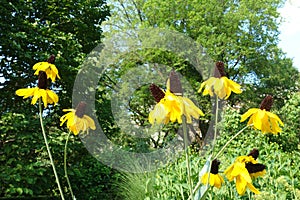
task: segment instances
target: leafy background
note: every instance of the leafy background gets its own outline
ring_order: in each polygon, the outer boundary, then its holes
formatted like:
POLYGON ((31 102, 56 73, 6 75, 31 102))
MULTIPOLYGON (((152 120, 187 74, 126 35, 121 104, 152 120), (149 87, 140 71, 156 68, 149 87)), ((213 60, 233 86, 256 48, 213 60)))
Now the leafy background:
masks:
MULTIPOLYGON (((46 110, 44 122, 59 175, 65 193, 69 195, 63 173, 63 148, 67 135, 67 128, 59 126, 59 119, 64 108, 71 108, 73 84, 77 73, 88 54, 105 38, 109 38, 118 32, 125 32, 129 29, 160 27, 178 31, 200 43, 214 61, 220 60, 224 62, 229 77, 242 85, 243 91, 242 95, 232 95, 226 103, 221 132, 216 150, 222 146, 229 138, 245 125, 238 122, 240 115, 249 108, 258 106, 262 98, 267 94, 272 94, 275 100, 272 111, 276 112, 285 124, 283 132, 277 136, 264 135, 252 130, 247 131, 233 142, 221 159, 221 171, 238 156, 247 154, 253 147, 259 148, 261 153, 259 161, 267 166, 267 174, 254 183, 263 193, 255 198, 294 199, 299 198, 299 176, 297 172, 299 168, 299 106, 300 102, 299 85, 299 73, 293 66, 292 60, 286 56, 278 46, 278 26, 281 19, 277 10, 286 1, 280 0, 238 0, 214 0, 188 1, 176 0, 169 1, 147 0, 117 1, 79 0, 69 1, 65 0, 29 1, 3 1, 0 5, 0 161, 0 198, 5 199, 39 198, 44 199, 60 198, 45 148, 38 121, 37 106, 15 95, 16 89, 35 86, 37 78, 33 74, 32 66, 37 62, 44 61, 53 53, 56 57, 56 62, 61 78, 51 88, 60 96, 59 104, 46 110)), ((75 195, 79 199, 180 199, 187 198, 187 192, 185 165, 183 157, 156 172, 131 174, 120 172, 102 164, 89 154, 78 137, 71 137, 68 152, 68 171, 75 195)), ((176 125, 165 126, 163 131, 170 133, 159 144, 150 137, 141 139, 131 137, 121 131, 115 123, 110 110, 112 89, 124 72, 139 65, 147 64, 148 62, 162 64, 175 69, 186 77, 194 89, 198 89, 203 79, 194 73, 190 64, 178 56, 171 53, 154 49, 147 49, 124 55, 121 62, 108 67, 112 69, 99 79, 96 96, 96 113, 102 128, 111 141, 128 151, 144 152, 151 151, 164 146, 176 133, 176 125)), ((133 94, 131 108, 135 123, 140 126, 147 126, 147 112, 155 103, 146 86, 133 94)), ((251 199, 255 197, 249 193, 242 197, 236 195, 234 184, 226 182, 226 186, 209 194, 208 199, 251 199)), ((205 161, 206 156, 200 151, 202 142, 195 141, 193 145, 192 161, 194 182, 198 182, 198 173, 205 161)), ((201 132, 206 133, 212 110, 210 98, 196 94, 195 99, 207 115, 199 120, 201 132)), ((133 166, 138 171, 140 166, 133 166)))

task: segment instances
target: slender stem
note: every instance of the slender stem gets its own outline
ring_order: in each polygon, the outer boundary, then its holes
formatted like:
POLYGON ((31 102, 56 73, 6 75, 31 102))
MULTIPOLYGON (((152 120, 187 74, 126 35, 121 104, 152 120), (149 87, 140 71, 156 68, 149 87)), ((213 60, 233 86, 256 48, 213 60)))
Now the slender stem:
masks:
POLYGON ((64 151, 64 167, 65 177, 67 181, 68 185, 72 198, 72 200, 75 200, 76 199, 73 193, 73 191, 68 177, 67 168, 67 146, 69 138, 71 134, 71 131, 69 131, 66 141, 64 151))
POLYGON ((226 142, 226 143, 222 148, 217 154, 214 159, 216 159, 224 150, 230 143, 230 142, 240 134, 247 128, 253 125, 254 124, 251 124, 246 126, 238 132, 226 142))
POLYGON ((212 153, 212 155, 215 147, 217 134, 218 122, 219 107, 218 102, 218 97, 216 97, 216 101, 215 108, 216 109, 215 112, 215 120, 214 135, 213 140, 212 151, 211 149, 212 153))
MULTIPOLYGON (((218 120, 219 110, 219 106, 218 101, 219 103, 218 97, 216 97, 215 108, 215 122, 214 133, 212 147, 211 151, 211 155, 215 154, 214 153, 214 149, 216 144, 217 133, 218 129, 218 120)), ((207 180, 207 184, 209 188, 210 173, 212 162, 212 161, 211 159, 209 166, 208 170, 210 170, 206 173, 208 173, 207 180)))
POLYGON ((42 132, 44 139, 45 143, 48 153, 50 160, 53 170, 55 176, 59 191, 60 191, 61 199, 64 200, 63 192, 62 191, 59 180, 55 167, 52 156, 48 143, 44 128, 42 116, 42 109, 43 111, 42 107, 41 98, 39 98, 39 115, 40 121, 42 132))
POLYGON ((184 142, 185 152, 186 160, 186 164, 188 176, 189 187, 190 189, 190 193, 192 196, 193 198, 193 186, 191 178, 191 174, 190 161, 189 155, 188 142, 187 127, 186 118, 183 114, 182 116, 182 122, 183 128, 184 142))

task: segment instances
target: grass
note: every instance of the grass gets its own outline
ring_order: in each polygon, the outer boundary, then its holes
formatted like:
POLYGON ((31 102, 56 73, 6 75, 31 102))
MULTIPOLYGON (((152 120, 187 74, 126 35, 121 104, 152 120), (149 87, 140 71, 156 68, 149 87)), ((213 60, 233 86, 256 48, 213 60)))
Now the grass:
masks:
MULTIPOLYGON (((237 156, 246 155, 254 148, 259 149, 260 154, 257 161, 267 166, 267 174, 254 180, 253 184, 262 194, 256 195, 248 190, 243 197, 237 194, 234 182, 230 182, 224 177, 225 183, 220 189, 212 188, 205 199, 239 199, 243 200, 248 199, 284 199, 291 200, 300 199, 300 176, 298 172, 300 165, 300 153, 298 148, 295 144, 295 140, 298 141, 297 134, 288 134, 283 131, 283 135, 272 136, 264 135, 258 131, 251 129, 247 129, 244 133, 240 135, 233 141, 219 158, 221 163, 219 172, 223 172, 235 159, 237 156), (288 141, 282 141, 283 137, 289 137, 288 141), (290 152, 286 147, 291 145, 290 152)), ((123 181, 119 183, 120 192, 124 198, 129 200, 152 199, 168 200, 171 199, 188 199, 188 188, 184 154, 175 162, 170 164, 166 167, 158 170, 152 173, 138 173, 132 174, 128 173, 123 175, 123 181)), ((221 134, 217 141, 216 151, 222 148, 231 136, 241 129, 245 124, 239 123, 240 114, 235 109, 228 109, 223 117, 224 121, 222 128, 221 134)), ((201 156, 195 151, 191 156, 192 179, 195 185, 198 181, 198 175, 205 162, 207 156, 201 156)), ((285 127, 290 132, 292 127, 285 127)))

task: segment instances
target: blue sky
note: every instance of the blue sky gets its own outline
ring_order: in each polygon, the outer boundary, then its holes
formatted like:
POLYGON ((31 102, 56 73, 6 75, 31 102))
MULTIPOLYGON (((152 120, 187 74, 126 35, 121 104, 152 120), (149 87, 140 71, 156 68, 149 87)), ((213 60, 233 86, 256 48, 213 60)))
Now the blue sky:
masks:
POLYGON ((280 39, 279 47, 281 47, 283 51, 287 53, 287 57, 292 58, 294 63, 294 65, 300 72, 300 17, 300 0, 287 0, 287 1, 283 8, 279 9, 279 11, 284 19, 284 22, 280 25, 280 29, 281 33, 279 37, 280 39))

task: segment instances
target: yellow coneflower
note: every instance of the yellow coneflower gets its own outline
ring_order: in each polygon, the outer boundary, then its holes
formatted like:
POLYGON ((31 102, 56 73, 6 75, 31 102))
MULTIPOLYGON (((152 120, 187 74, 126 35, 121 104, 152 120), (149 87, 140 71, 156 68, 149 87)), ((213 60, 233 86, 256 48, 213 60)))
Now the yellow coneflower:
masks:
POLYGON ((257 157, 258 155, 258 150, 255 149, 251 151, 249 155, 245 156, 239 156, 232 165, 229 166, 224 172, 226 176, 229 181, 235 180, 236 184, 236 188, 239 195, 244 195, 247 188, 249 188, 253 193, 257 194, 261 193, 253 186, 252 182, 252 178, 259 176, 261 176, 265 174, 265 167, 264 165, 257 162, 256 159, 257 158, 253 152, 253 151, 257 151, 257 157))
POLYGON ((42 98, 43 103, 45 108, 47 107, 48 103, 51 104, 55 104, 57 103, 59 99, 56 93, 55 93, 51 90, 47 89, 47 77, 45 72, 41 71, 39 73, 38 83, 38 87, 32 88, 28 88, 18 89, 15 93, 19 96, 23 96, 24 99, 32 96, 33 97, 31 103, 31 104, 35 104, 39 98, 42 98))
POLYGON ((209 184, 212 186, 219 188, 221 188, 221 186, 224 182, 224 180, 220 174, 219 173, 218 168, 219 170, 220 161, 219 161, 215 159, 212 161, 210 173, 206 173, 202 176, 201 181, 203 184, 207 184, 208 180, 208 175, 209 177, 209 184))
POLYGON ((159 124, 163 123, 166 124, 170 121, 173 122, 177 121, 178 123, 182 123, 182 114, 186 117, 188 123, 192 123, 192 117, 197 118, 204 115, 202 111, 188 98, 182 96, 182 90, 180 81, 178 77, 174 71, 172 71, 168 80, 167 86, 167 90, 164 92, 157 86, 153 84, 150 85, 150 90, 155 99, 157 103, 154 108, 149 114, 149 122, 152 124, 156 123, 159 124))
POLYGON ((277 133, 282 131, 279 125, 284 126, 283 122, 280 119, 277 115, 270 112, 269 112, 273 103, 272 96, 268 95, 267 95, 262 102, 260 106, 260 108, 252 108, 250 109, 245 113, 241 116, 241 122, 245 121, 249 116, 250 118, 248 122, 248 125, 253 124, 254 128, 255 128, 262 131, 262 133, 270 133, 277 134, 277 133))
POLYGON ((211 96, 216 95, 221 99, 228 99, 232 91, 233 92, 239 94, 242 92, 241 87, 239 84, 227 78, 226 75, 224 68, 224 63, 219 61, 216 64, 214 77, 211 77, 200 85, 200 89, 197 91, 200 92, 203 90, 203 95, 207 95, 208 94, 211 96))
POLYGON ((46 62, 40 62, 36 63, 33 67, 34 70, 36 70, 34 74, 34 75, 38 75, 40 71, 44 71, 47 75, 47 78, 49 78, 53 81, 51 82, 55 82, 56 77, 60 78, 58 71, 55 65, 54 66, 55 56, 53 55, 52 54, 46 62))
POLYGON ((78 135, 80 132, 84 132, 89 130, 90 129, 95 130, 96 128, 94 121, 92 118, 85 114, 86 103, 82 101, 83 102, 80 102, 76 108, 77 109, 63 109, 64 112, 69 112, 61 117, 60 119, 61 123, 60 126, 62 126, 67 120, 67 126, 70 131, 74 133, 74 135, 78 135))

